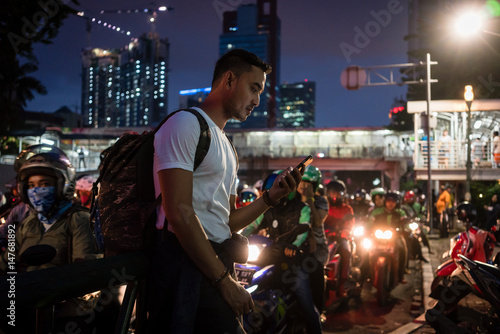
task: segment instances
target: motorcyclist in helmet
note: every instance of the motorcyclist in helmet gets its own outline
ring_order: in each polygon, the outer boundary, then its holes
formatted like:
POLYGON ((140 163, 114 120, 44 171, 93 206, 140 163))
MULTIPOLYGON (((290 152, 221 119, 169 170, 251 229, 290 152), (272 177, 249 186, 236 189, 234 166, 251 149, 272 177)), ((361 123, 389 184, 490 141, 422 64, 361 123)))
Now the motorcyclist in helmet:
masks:
POLYGON ((303 202, 309 205, 311 212, 311 226, 312 238, 310 238, 311 244, 311 250, 310 252, 314 254, 314 258, 317 262, 317 269, 310 273, 311 282, 311 286, 316 307, 320 313, 323 311, 324 301, 324 288, 325 284, 324 275, 324 267, 328 261, 328 247, 326 243, 324 228, 324 222, 328 214, 328 203, 326 198, 317 194, 322 178, 322 173, 317 167, 310 165, 305 168, 302 180, 297 189, 303 202))
POLYGON ((257 189, 253 187, 246 187, 242 189, 237 197, 236 204, 238 208, 243 207, 248 205, 258 198, 259 197, 259 193, 257 189))
POLYGON ((351 250, 347 238, 350 234, 355 222, 354 217, 354 213, 352 207, 345 203, 344 199, 346 190, 346 187, 344 182, 340 180, 331 180, 326 186, 327 197, 330 205, 328 215, 325 221, 325 230, 331 237, 335 232, 335 237, 330 241, 335 241, 339 243, 338 253, 340 254, 340 258, 341 274, 339 288, 337 292, 338 296, 343 297, 347 296, 347 291, 349 287, 347 287, 351 263, 351 250))
MULTIPOLYGON (((376 208, 372 211, 370 216, 372 224, 386 224, 401 231, 403 230, 403 220, 407 217, 405 212, 397 206, 399 206, 400 197, 399 192, 393 191, 388 191, 384 197, 384 207, 380 207, 376 208)), ((408 248, 404 237, 401 233, 396 241, 396 245, 397 251, 396 251, 398 262, 398 276, 400 281, 403 282, 404 275, 407 264, 408 248)))
POLYGON ((372 211, 377 208, 383 208, 384 206, 385 197, 386 191, 385 189, 381 187, 376 187, 378 188, 373 188, 370 193, 370 196, 373 203, 373 206, 370 207, 368 211, 368 215, 371 215, 372 211))
MULTIPOLYGON (((282 198, 275 206, 270 208, 242 231, 241 235, 248 236, 261 230, 266 228, 269 239, 273 240, 291 230, 298 224, 311 224, 311 209, 306 203, 302 202, 301 197, 298 193, 294 191, 287 196, 282 198)), ((308 231, 297 236, 290 246, 285 247, 283 260, 287 263, 286 268, 294 268, 294 288, 292 289, 304 314, 304 319, 307 324, 308 333, 321 333, 321 329, 320 314, 315 305, 311 290, 309 268, 304 268, 302 263, 298 264, 296 256, 299 253, 309 254, 310 250, 310 245, 308 241, 309 235, 308 231)), ((262 190, 265 191, 271 187, 281 171, 276 171, 272 174, 263 182, 262 190)), ((291 272, 286 272, 282 275, 287 275, 291 272)))
MULTIPOLYGON (((416 196, 414 191, 410 190, 405 192, 403 199, 403 204, 401 207, 406 213, 409 218, 416 218, 419 220, 425 220, 425 216, 423 214, 422 208, 420 204, 416 200, 416 196)), ((433 254, 432 253, 429 241, 427 236, 427 232, 423 225, 420 227, 421 234, 420 235, 422 239, 424 246, 428 247, 429 253, 433 254)))
POLYGON ((356 218, 364 218, 368 215, 368 211, 370 208, 370 204, 366 201, 367 195, 367 194, 366 190, 362 189, 357 189, 355 193, 354 194, 354 200, 352 204, 353 211, 356 218))
MULTIPOLYGON (((20 224, 30 213, 30 206, 21 200, 18 187, 18 177, 7 185, 10 190, 8 194, 8 203, 4 206, 9 208, 1 214, 5 219, 5 223, 0 226, 0 247, 2 248, 6 247, 7 243, 8 231, 11 225, 15 226, 16 231, 20 224)), ((44 153, 55 153, 65 156, 64 152, 60 149, 54 146, 45 144, 30 145, 15 158, 14 169, 17 174, 24 163, 24 162, 35 154, 44 153)))
MULTIPOLYGON (((18 175, 18 183, 20 195, 23 201, 31 207, 32 212, 21 224, 16 234, 16 260, 21 259, 23 254, 31 247, 37 245, 48 245, 55 249, 55 256, 44 264, 28 264, 20 263, 16 264, 18 272, 61 266, 73 263, 97 258, 96 243, 89 225, 89 214, 87 210, 73 205, 72 200, 74 196, 75 182, 75 170, 65 155, 54 153, 40 153, 32 156, 21 166, 18 175)), ((54 332, 64 331, 69 321, 75 322, 85 328, 89 326, 85 321, 92 309, 83 309, 84 305, 81 301, 71 299, 55 305, 54 321, 54 332)), ((7 260, 4 255, 0 264, 0 271, 7 271, 7 260)), ((90 307, 86 302, 85 307, 90 307)))

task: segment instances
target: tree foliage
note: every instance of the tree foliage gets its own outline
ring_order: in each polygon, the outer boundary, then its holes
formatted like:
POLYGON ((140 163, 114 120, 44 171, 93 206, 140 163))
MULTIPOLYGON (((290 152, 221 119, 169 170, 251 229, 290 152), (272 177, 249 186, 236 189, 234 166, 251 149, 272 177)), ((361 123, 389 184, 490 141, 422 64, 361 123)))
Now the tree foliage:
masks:
MULTIPOLYGON (((19 114, 26 105, 27 101, 32 100, 35 92, 39 94, 45 94, 46 90, 42 83, 29 75, 38 69, 38 63, 32 47, 37 43, 50 44, 68 15, 76 13, 68 4, 70 0, 1 0, 0 5, 0 117, 0 136, 5 135, 10 130, 20 126, 19 114)), ((77 0, 71 0, 71 4, 78 5, 77 0)))

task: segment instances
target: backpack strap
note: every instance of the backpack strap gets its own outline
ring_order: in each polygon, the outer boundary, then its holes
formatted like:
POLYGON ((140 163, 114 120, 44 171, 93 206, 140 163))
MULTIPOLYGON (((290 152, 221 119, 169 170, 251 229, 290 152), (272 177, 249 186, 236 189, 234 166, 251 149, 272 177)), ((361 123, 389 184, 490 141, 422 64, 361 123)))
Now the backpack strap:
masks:
MULTIPOLYGON (((203 161, 208 152, 210 146, 211 140, 211 135, 209 127, 207 122, 205 118, 200 114, 198 110, 191 108, 187 109, 180 109, 173 112, 166 116, 159 125, 155 128, 154 133, 156 133, 167 120, 175 114, 181 111, 186 111, 191 113, 196 116, 198 121, 200 125, 200 135, 195 154, 193 173, 203 161)), ((155 201, 153 213, 157 206, 161 204, 162 198, 161 192, 155 201)))
POLYGON ((211 136, 208 124, 205 118, 200 114, 198 110, 191 108, 186 109, 180 109, 173 112, 166 116, 160 124, 155 128, 154 133, 156 133, 167 120, 171 117, 177 113, 181 111, 187 111, 196 116, 198 121, 200 125, 200 135, 195 154, 194 165, 193 172, 197 169, 204 159, 208 152, 210 146, 211 140, 211 136))

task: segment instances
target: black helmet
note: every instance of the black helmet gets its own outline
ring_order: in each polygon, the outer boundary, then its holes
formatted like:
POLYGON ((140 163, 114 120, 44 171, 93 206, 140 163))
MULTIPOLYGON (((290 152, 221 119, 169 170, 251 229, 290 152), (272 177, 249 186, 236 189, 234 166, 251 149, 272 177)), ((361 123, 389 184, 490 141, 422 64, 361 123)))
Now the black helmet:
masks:
POLYGON ((18 176, 18 187, 21 198, 25 203, 29 203, 27 194, 28 184, 28 180, 31 175, 40 174, 44 174, 52 176, 56 178, 56 197, 58 201, 73 199, 75 191, 76 175, 75 169, 65 155, 54 153, 41 153, 31 156, 21 167, 18 176))
POLYGON ((474 223, 474 220, 475 222, 477 216, 477 212, 475 208, 472 204, 468 202, 464 202, 464 203, 459 204, 456 209, 456 214, 458 219, 463 222, 466 223, 474 223))
POLYGON ((344 182, 340 180, 331 180, 327 185, 327 190, 328 192, 333 191, 341 193, 343 195, 346 191, 346 187, 344 182))
POLYGON ((397 203, 401 202, 400 201, 400 196, 399 192, 389 190, 385 195, 385 200, 391 199, 397 203))
POLYGON ((367 193, 365 189, 357 189, 354 195, 356 199, 357 198, 361 198, 363 200, 367 199, 366 198, 367 193))

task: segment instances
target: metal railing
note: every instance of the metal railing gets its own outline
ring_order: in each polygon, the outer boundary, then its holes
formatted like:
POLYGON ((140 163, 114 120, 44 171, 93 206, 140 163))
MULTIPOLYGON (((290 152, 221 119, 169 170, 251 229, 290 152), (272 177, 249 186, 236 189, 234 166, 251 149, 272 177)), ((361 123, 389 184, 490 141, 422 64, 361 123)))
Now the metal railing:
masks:
MULTIPOLYGON (((467 160, 467 142, 464 141, 453 140, 445 143, 439 142, 431 142, 430 156, 431 168, 436 169, 465 169, 467 160)), ((492 168, 493 166, 491 148, 491 144, 489 143, 476 142, 472 141, 471 146, 471 156, 472 168, 492 168)), ((416 141, 415 146, 415 154, 414 159, 416 168, 427 168, 428 164, 427 141, 416 141)))
POLYGON ((319 147, 315 145, 305 145, 295 146, 291 145, 269 146, 253 146, 241 147, 235 146, 240 158, 253 157, 261 157, 265 156, 273 158, 287 158, 301 156, 305 156, 311 154, 314 156, 320 156, 324 158, 336 158, 365 159, 389 157, 394 157, 411 158, 413 154, 413 150, 408 147, 407 149, 379 146, 370 146, 344 144, 334 145, 319 147))

